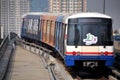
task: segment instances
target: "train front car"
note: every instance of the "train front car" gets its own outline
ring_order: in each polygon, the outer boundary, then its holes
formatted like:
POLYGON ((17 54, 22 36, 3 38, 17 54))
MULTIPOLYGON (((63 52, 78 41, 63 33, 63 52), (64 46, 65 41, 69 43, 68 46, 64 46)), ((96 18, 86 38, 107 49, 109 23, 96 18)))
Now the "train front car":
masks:
POLYGON ((65 41, 66 43, 65 62, 67 66, 83 65, 81 66, 85 67, 89 67, 106 66, 112 66, 114 58, 113 57, 113 48, 112 31, 112 20, 109 16, 97 13, 79 13, 81 14, 77 14, 69 16, 66 20, 67 25, 68 23, 66 30, 66 35, 67 37, 65 41))

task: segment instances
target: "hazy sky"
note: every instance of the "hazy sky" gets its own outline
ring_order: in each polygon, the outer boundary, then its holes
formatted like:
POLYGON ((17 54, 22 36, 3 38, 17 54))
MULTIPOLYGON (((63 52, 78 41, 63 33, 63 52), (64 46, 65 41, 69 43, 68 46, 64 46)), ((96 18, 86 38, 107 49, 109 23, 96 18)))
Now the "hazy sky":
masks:
MULTIPOLYGON (((113 25, 114 29, 116 29, 120 28, 120 0, 105 0, 105 13, 112 17, 113 19, 113 25)), ((87 9, 90 13, 91 11, 94 12, 99 12, 103 13, 103 0, 87 0, 87 9)))
POLYGON ((48 0, 29 0, 31 1, 31 5, 30 8, 32 12, 48 12, 49 8, 47 7, 49 7, 48 2, 48 0))

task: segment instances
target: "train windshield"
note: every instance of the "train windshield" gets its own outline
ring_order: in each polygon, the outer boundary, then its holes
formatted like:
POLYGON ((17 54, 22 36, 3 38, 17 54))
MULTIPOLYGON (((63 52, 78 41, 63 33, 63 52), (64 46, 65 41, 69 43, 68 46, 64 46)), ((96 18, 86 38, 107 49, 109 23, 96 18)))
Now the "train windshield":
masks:
POLYGON ((112 30, 111 19, 98 19, 94 18, 96 19, 92 18, 93 19, 89 18, 91 19, 69 19, 68 22, 68 30, 67 35, 68 33, 67 40, 67 45, 72 45, 79 46, 77 45, 90 46, 88 45, 92 46, 92 45, 96 46, 105 45, 113 45, 112 36, 112 30))

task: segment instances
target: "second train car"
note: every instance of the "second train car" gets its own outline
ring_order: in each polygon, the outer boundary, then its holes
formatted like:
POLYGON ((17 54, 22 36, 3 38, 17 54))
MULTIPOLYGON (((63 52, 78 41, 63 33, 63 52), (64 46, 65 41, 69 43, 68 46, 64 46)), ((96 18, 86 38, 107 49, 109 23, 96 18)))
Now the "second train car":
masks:
POLYGON ((47 13, 43 13, 39 12, 41 13, 29 13, 23 16, 23 22, 21 32, 21 36, 23 39, 27 39, 36 41, 41 42, 55 49, 61 56, 63 58, 66 65, 67 66, 74 66, 80 62, 79 65, 80 63, 83 67, 85 66, 89 67, 90 66, 112 66, 114 58, 113 53, 113 49, 112 30, 112 18, 109 16, 104 14, 98 13, 84 13, 66 14, 59 14, 47 13))

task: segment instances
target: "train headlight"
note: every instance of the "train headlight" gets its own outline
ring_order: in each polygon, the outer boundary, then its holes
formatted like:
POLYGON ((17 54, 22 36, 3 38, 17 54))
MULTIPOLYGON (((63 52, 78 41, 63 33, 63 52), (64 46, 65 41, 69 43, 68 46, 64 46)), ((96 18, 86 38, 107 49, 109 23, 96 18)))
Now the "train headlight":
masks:
POLYGON ((77 52, 73 51, 72 55, 73 53, 73 55, 77 55, 77 52))
POLYGON ((104 54, 104 52, 101 52, 102 57, 104 54))
POLYGON ((77 52, 78 55, 80 55, 80 52, 77 52))
POLYGON ((75 55, 80 55, 80 52, 77 52, 73 51, 72 54, 75 55))
POLYGON ((106 52, 105 50, 104 55, 107 56, 108 54, 107 50, 106 52))
POLYGON ((105 52, 101 52, 101 55, 107 56, 108 54, 108 52, 106 50, 105 52))

